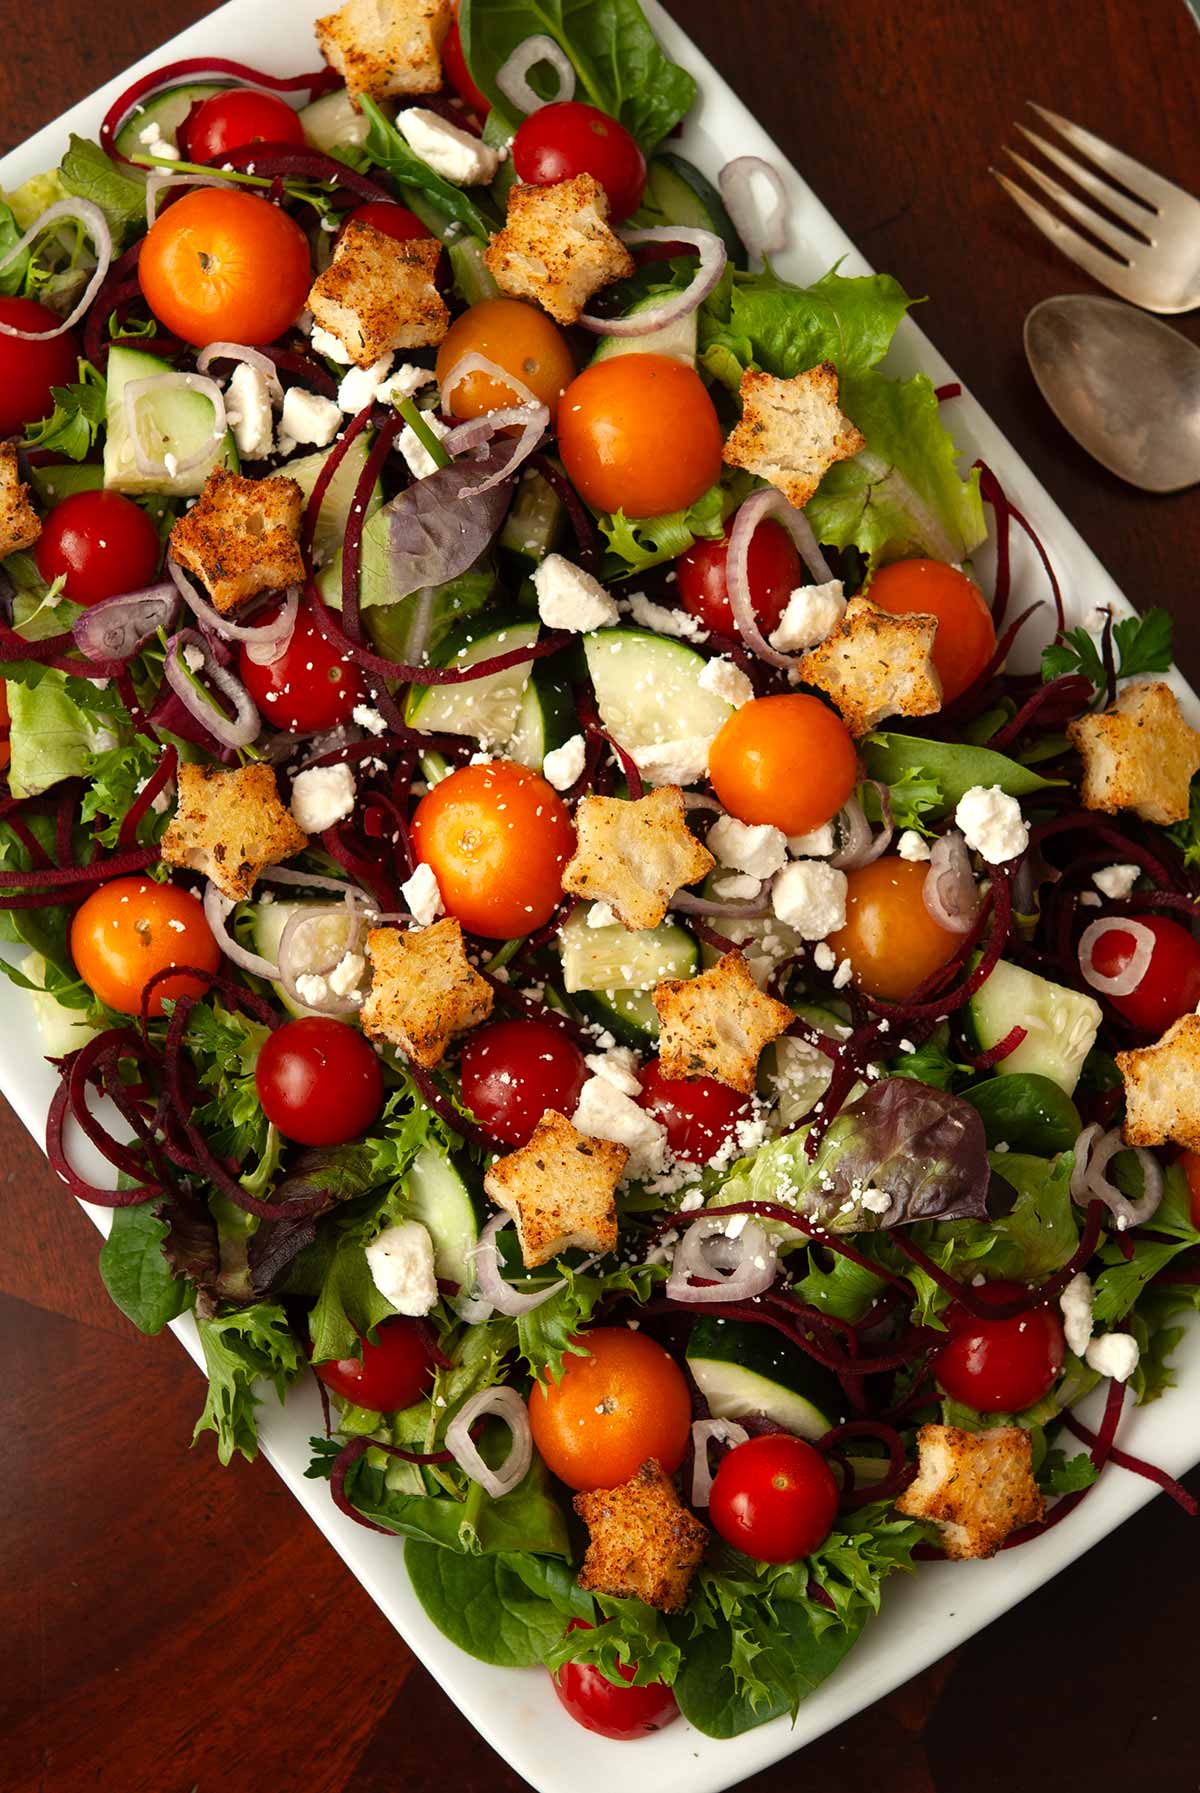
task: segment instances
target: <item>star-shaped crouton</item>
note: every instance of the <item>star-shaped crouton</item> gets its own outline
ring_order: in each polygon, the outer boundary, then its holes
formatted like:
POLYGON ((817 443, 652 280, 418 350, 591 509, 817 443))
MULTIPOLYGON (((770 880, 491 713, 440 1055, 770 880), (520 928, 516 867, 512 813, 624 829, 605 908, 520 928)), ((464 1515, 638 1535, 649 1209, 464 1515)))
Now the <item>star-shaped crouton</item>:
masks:
POLYGON ((29 487, 20 479, 17 449, 13 443, 0 444, 0 559, 33 546, 41 534, 41 522, 30 500, 29 487))
POLYGON ((562 324, 575 323, 591 296, 603 286, 634 273, 634 263, 626 247, 608 226, 609 203, 604 189, 591 173, 585 173, 549 186, 515 184, 508 192, 506 227, 493 236, 484 260, 498 285, 509 295, 533 299, 562 324))
POLYGON ((493 1006, 492 988, 467 960, 461 924, 455 918, 445 918, 425 928, 405 931, 395 927, 376 928, 368 934, 367 947, 372 966, 372 986, 360 1012, 363 1029, 370 1038, 391 1043, 416 1065, 430 1070, 440 1063, 452 1038, 487 1020, 493 1006))
POLYGON ((614 1250, 618 1241, 615 1190, 630 1156, 625 1146, 580 1133, 564 1115, 548 1108, 525 1145, 495 1161, 484 1176, 484 1189, 495 1203, 515 1218, 524 1264, 529 1268, 540 1266, 574 1246, 600 1253, 614 1250))
POLYGON ((1128 685, 1104 714, 1086 716, 1069 723, 1066 733, 1083 758, 1082 798, 1085 807, 1110 814, 1129 808, 1147 821, 1163 826, 1185 820, 1189 813, 1191 780, 1200 768, 1200 734, 1183 719, 1176 696, 1169 686, 1160 681, 1128 685))
POLYGON ((684 797, 680 787, 664 785, 637 800, 584 796, 575 814, 577 844, 575 853, 564 869, 562 886, 565 892, 608 903, 627 929, 638 930, 655 927, 663 920, 675 891, 708 875, 716 861, 686 826, 684 797))
POLYGON ((824 691, 834 703, 855 739, 872 732, 884 718, 894 715, 921 716, 937 712, 942 706, 942 685, 931 658, 938 625, 935 617, 916 613, 893 615, 861 597, 854 597, 847 606, 841 623, 797 664, 799 679, 824 691))
POLYGON ((931 1520, 939 1530, 946 1555, 955 1561, 992 1556, 1011 1533, 1044 1517, 1044 1503, 1033 1477, 1030 1433, 1018 1426, 996 1427, 973 1434, 951 1426, 927 1423, 918 1430, 918 1475, 894 1504, 904 1515, 931 1520))
POLYGON ((725 442, 723 457, 726 463, 757 475, 782 492, 792 505, 801 509, 815 493, 826 470, 835 463, 852 457, 867 445, 865 437, 839 409, 839 379, 833 364, 823 363, 785 380, 750 368, 741 378, 742 417, 725 442))
POLYGON ((1153 1146, 1172 1141, 1191 1150, 1200 1151, 1200 1015, 1188 1013, 1173 1023, 1154 1046, 1125 1050, 1115 1056, 1124 1081, 1127 1113, 1122 1135, 1131 1146, 1153 1146))
POLYGON ((453 0, 350 0, 337 11, 316 20, 315 29, 322 55, 342 76, 354 101, 364 92, 377 99, 403 94, 437 92, 443 83, 440 51, 453 16, 453 0))
POLYGON ((307 847, 308 839, 279 797, 274 769, 261 761, 233 769, 185 763, 178 767, 178 807, 162 840, 162 858, 170 865, 202 872, 232 902, 248 899, 258 876, 267 867, 290 859, 307 847))
POLYGON ((577 1494, 572 1504, 589 1529, 590 1540, 578 1578, 580 1588, 618 1598, 636 1598, 667 1613, 680 1612, 686 1604, 691 1580, 703 1557, 709 1535, 708 1528, 681 1503, 673 1483, 654 1458, 648 1459, 630 1480, 620 1486, 577 1494))
POLYGON ((299 538, 304 499, 300 486, 292 478, 276 475, 254 480, 219 468, 210 474, 195 505, 173 524, 168 549, 177 563, 202 581, 216 609, 224 615, 264 590, 282 590, 302 582, 305 576, 299 538))
POLYGON ((329 267, 316 280, 308 294, 308 305, 316 324, 340 340, 353 362, 365 369, 397 349, 440 344, 449 327, 449 312, 434 280, 442 245, 433 237, 397 241, 366 222, 351 220, 345 227, 329 267))
POLYGON ((669 1079, 713 1078, 747 1095, 754 1090, 759 1057, 767 1045, 786 1031, 796 1018, 791 1008, 759 990, 740 951, 725 953, 716 965, 693 979, 661 981, 654 990, 654 1002, 661 1021, 660 1064, 662 1075, 669 1079))

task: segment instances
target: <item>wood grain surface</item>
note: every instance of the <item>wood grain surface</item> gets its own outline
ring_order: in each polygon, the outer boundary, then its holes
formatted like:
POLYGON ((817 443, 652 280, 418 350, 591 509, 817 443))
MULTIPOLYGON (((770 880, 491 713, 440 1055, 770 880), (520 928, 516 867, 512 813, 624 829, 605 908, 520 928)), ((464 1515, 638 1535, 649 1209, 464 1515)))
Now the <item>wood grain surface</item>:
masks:
MULTIPOLYGON (((517 1793, 522 1784, 459 1717, 264 1465, 218 1469, 210 1444, 186 1448, 201 1394, 194 1368, 168 1340, 143 1340, 109 1304, 96 1275, 97 1239, 11 1114, 0 1112, 0 1640, 0 1788, 6 1793, 403 1793, 517 1793)), ((1131 492, 1086 459, 1043 408, 1021 356, 1021 320, 1038 299, 1090 286, 1038 239, 987 174, 1029 97, 1064 112, 1200 193, 1200 33, 1182 0, 1010 0, 1002 9, 920 0, 886 8, 872 0, 667 1, 875 264, 929 298, 920 320, 1135 601, 1173 610, 1182 667, 1200 680, 1200 509, 1195 492, 1156 500, 1131 492)), ((749 1786, 762 1793, 809 1785, 849 1793, 1050 1793, 1196 1789, 1193 1677, 1198 1533, 1161 1500, 955 1656, 749 1786)), ((0 0, 0 149, 5 149, 208 8, 189 0, 135 7, 102 0, 0 0)), ((1180 326, 1200 341, 1200 318, 1180 326)))

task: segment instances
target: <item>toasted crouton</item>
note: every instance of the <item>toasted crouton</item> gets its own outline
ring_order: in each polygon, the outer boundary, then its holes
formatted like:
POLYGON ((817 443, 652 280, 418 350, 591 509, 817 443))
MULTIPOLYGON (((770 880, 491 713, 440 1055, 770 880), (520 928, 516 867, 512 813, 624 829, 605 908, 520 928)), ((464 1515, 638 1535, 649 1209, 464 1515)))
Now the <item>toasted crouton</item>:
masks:
POLYGON ((617 1245, 617 1220, 614 1192, 630 1155, 624 1146, 580 1133, 563 1114, 546 1109, 528 1143, 494 1162, 484 1177, 485 1193, 515 1219, 525 1267, 536 1268, 574 1246, 596 1252, 611 1252, 617 1245))
POLYGON ((847 606, 841 623, 817 646, 804 655, 797 668, 800 679, 828 693, 855 739, 871 732, 885 718, 893 715, 920 716, 936 713, 942 704, 942 684, 931 658, 938 625, 936 617, 915 613, 894 616, 862 597, 854 597, 847 606))
POLYGON ((1127 1114, 1123 1130, 1124 1139, 1130 1146, 1153 1146, 1172 1141, 1190 1150, 1200 1151, 1200 1015, 1188 1013, 1173 1023, 1155 1045, 1118 1052, 1115 1059, 1124 1081, 1127 1114))
POLYGON ((576 811, 577 850, 564 869, 562 887, 567 892, 607 903, 629 930, 656 927, 663 920, 675 891, 706 876, 716 861, 686 826, 683 794, 678 786, 664 786, 637 800, 584 796, 576 811))
POLYGON ((363 1029, 370 1038, 391 1043, 422 1069, 431 1069, 440 1063, 453 1036, 482 1023, 494 1007, 492 989, 467 960, 461 924, 455 918, 445 918, 422 929, 377 928, 368 933, 367 948, 372 966, 372 986, 360 1012, 363 1029))
POLYGON ((836 462, 851 458, 867 445, 865 437, 839 409, 839 378, 832 364, 825 362, 785 380, 751 369, 743 373, 740 388, 743 409, 741 418, 725 442, 724 461, 758 476, 783 493, 792 505, 801 509, 815 493, 826 470, 836 462))
POLYGON ((273 768, 261 761, 235 769, 184 763, 178 767, 178 806, 162 841, 162 856, 166 864, 203 872, 224 895, 235 902, 248 898, 261 871, 301 853, 309 840, 280 800, 273 768))
POLYGON ((28 485, 20 480, 17 449, 13 443, 0 444, 0 560, 18 551, 30 548, 40 537, 42 524, 30 500, 28 485))
POLYGON ((692 979, 661 981, 654 990, 654 1003, 661 1021, 660 1070, 667 1079, 713 1078, 747 1095, 754 1090, 759 1057, 767 1045, 786 1031, 796 1017, 791 1009, 758 988, 740 951, 725 953, 716 965, 692 979))
POLYGON ((1066 733, 1083 758, 1082 801, 1087 808, 1111 814, 1128 808, 1147 821, 1163 826, 1185 820, 1189 813, 1191 780, 1200 767, 1200 734, 1183 719, 1174 691, 1160 680, 1127 686, 1104 714, 1084 716, 1068 724, 1066 733))
POLYGON ((709 1535, 708 1528, 682 1505, 674 1485, 654 1458, 646 1460, 631 1479, 618 1487, 576 1494, 572 1505, 589 1528, 590 1540, 578 1578, 580 1588, 618 1598, 636 1598, 667 1613, 681 1611, 686 1604, 691 1580, 703 1557, 709 1535))
POLYGON ((493 236, 484 260, 504 293, 534 300, 563 325, 575 322, 596 290, 634 272, 634 263, 627 249, 607 224, 609 204, 604 189, 591 174, 583 173, 550 186, 514 185, 508 195, 506 227, 493 236))
POLYGON ((338 11, 317 19, 314 26, 322 55, 342 77, 355 103, 362 93, 379 100, 393 95, 433 93, 442 87, 441 49, 453 15, 453 0, 349 0, 338 11))
POLYGON ((313 284, 306 301, 316 323, 338 339, 357 366, 367 368, 396 349, 436 345, 446 336, 450 315, 434 279, 442 247, 433 237, 396 241, 366 222, 352 220, 345 228, 329 266, 313 284))
POLYGON ((904 1515, 931 1520, 940 1531, 946 1555, 955 1560, 990 1557, 1013 1531, 1042 1519, 1045 1505, 1033 1477, 1030 1433, 1019 1426, 994 1427, 974 1434, 945 1424, 924 1424, 918 1431, 918 1475, 894 1504, 904 1515))
POLYGON ((296 480, 278 475, 253 480, 218 468, 209 475, 198 501, 172 527, 168 550, 181 567, 193 573, 205 586, 217 611, 226 614, 264 590, 281 590, 303 581, 305 574, 299 543, 304 497, 296 480))

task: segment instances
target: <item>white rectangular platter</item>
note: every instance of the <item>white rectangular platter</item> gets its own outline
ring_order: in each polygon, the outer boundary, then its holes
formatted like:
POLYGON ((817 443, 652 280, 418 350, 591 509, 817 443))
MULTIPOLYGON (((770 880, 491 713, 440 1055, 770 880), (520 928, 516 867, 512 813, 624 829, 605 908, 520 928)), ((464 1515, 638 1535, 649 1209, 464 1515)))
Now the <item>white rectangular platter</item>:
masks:
MULTIPOLYGON (((888 1588, 883 1611, 833 1677, 804 1703, 794 1727, 784 1718, 733 1741, 714 1742, 682 1722, 631 1745, 583 1734, 560 1708, 543 1671, 495 1670, 460 1653, 426 1618, 407 1583, 401 1542, 370 1534, 336 1512, 324 1482, 304 1481, 309 1438, 321 1429, 317 1397, 309 1383, 280 1411, 269 1394, 259 1424, 265 1455, 352 1572, 472 1724, 539 1793, 609 1793, 618 1780, 627 1793, 652 1793, 686 1784, 690 1793, 719 1793, 827 1732, 951 1650, 1055 1575, 1142 1506, 1155 1492, 1147 1482, 1113 1468, 1070 1520, 1032 1544, 983 1563, 922 1565, 919 1576, 888 1588)), ((107 106, 137 75, 177 58, 220 54, 286 74, 317 65, 310 21, 327 8, 320 0, 232 0, 60 117, 0 162, 0 185, 9 188, 60 161, 70 129, 94 137, 107 106)), ((656 0, 643 2, 666 51, 696 76, 701 96, 678 147, 712 179, 733 154, 761 154, 781 170, 792 202, 791 247, 775 263, 783 275, 804 282, 817 278, 841 257, 848 273, 871 271, 852 243, 751 115, 656 0)), ((968 392, 948 414, 965 462, 984 458, 1038 532, 1058 572, 1071 624, 1085 620, 1098 605, 1126 615, 1132 609, 1085 543, 968 392)), ((29 1051, 37 1027, 26 994, 9 986, 0 1001, 0 1091, 39 1141, 56 1079, 49 1066, 29 1051)), ((1178 1475, 1200 1461, 1200 1404, 1176 1390, 1146 1410, 1125 1416, 1120 1443, 1178 1475)), ((898 374, 926 371, 938 385, 956 377, 927 338, 906 320, 887 366, 898 374)), ((1024 539, 1014 541, 1014 613, 1047 588, 1024 539)), ((1200 1329, 1191 1330, 1175 1358, 1185 1388, 1200 1382, 1200 1329)), ((196 1360, 201 1354, 191 1318, 175 1323, 176 1336, 196 1360)), ((1192 722, 1200 724, 1200 699, 1176 676, 1175 682, 1192 722)), ((80 1166, 98 1179, 105 1167, 76 1141, 80 1166)), ((985 549, 977 561, 986 585, 990 570, 985 549)), ((98 1227, 107 1230, 106 1213, 88 1208, 98 1227)))

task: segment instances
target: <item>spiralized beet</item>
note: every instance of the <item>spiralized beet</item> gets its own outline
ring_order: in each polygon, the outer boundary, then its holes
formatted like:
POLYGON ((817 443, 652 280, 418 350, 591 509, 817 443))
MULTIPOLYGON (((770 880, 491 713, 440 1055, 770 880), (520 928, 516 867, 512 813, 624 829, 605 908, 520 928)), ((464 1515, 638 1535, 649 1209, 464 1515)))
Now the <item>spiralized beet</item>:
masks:
POLYGON ((164 89, 212 77, 227 77, 230 81, 276 92, 307 92, 311 100, 339 86, 342 78, 331 67, 325 67, 312 73, 282 77, 227 58, 193 57, 173 61, 142 76, 123 91, 107 110, 98 133, 101 146, 116 160, 129 162, 116 147, 115 136, 140 102, 164 89))
POLYGON ((346 1493, 346 1482, 349 1472, 370 1449, 377 1449, 400 1461, 418 1465, 434 1465, 450 1463, 455 1459, 449 1451, 426 1453, 416 1452, 367 1436, 356 1436, 347 1442, 334 1460, 330 1480, 331 1497, 338 1510, 364 1528, 391 1537, 396 1535, 390 1528, 377 1524, 358 1511, 346 1493))

